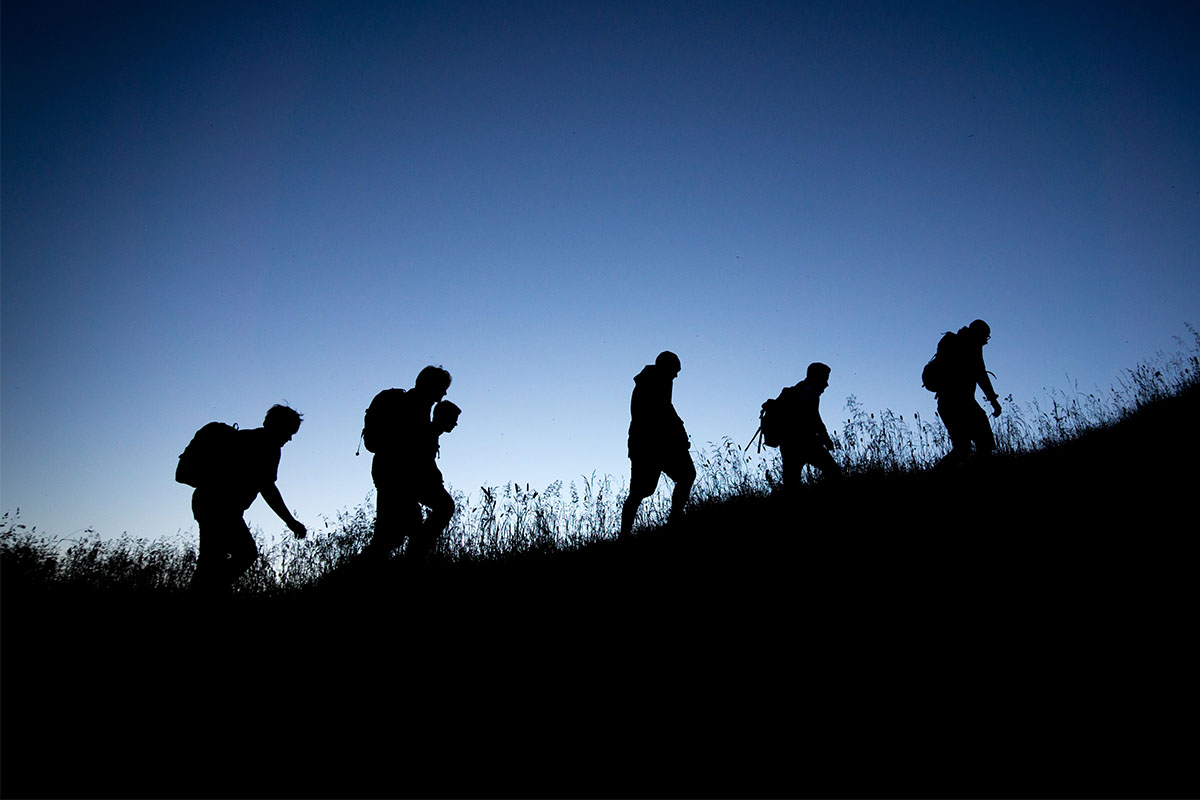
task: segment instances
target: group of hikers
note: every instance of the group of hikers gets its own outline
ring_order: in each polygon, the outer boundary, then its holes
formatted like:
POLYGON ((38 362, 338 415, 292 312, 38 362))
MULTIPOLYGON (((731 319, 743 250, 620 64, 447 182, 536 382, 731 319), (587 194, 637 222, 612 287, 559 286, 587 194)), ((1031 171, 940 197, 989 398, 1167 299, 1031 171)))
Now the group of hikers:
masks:
MULTIPOLYGON (((451 373, 438 365, 422 368, 412 389, 385 389, 377 394, 366 411, 361 443, 374 454, 371 472, 376 491, 376 516, 372 538, 361 557, 368 563, 381 563, 402 545, 409 564, 423 564, 456 510, 436 463, 441 435, 455 429, 461 410, 445 398, 451 384, 451 373)), ((175 480, 193 486, 192 509, 199 528, 200 550, 192 588, 208 593, 226 591, 257 558, 257 545, 242 516, 259 494, 299 539, 308 531, 289 511, 276 485, 281 449, 298 431, 303 417, 289 406, 275 405, 267 413, 261 428, 246 430, 215 421, 199 429, 180 458, 175 480)), ((619 537, 629 536, 641 502, 654 493, 663 472, 674 482, 669 521, 677 520, 686 506, 696 475, 686 427, 673 406, 672 389, 682 367, 678 355, 666 350, 634 376, 628 444, 631 473, 629 492, 623 504, 619 537)), ((975 401, 977 385, 998 417, 1002 410, 981 353, 990 338, 990 327, 982 319, 942 336, 934 356, 922 372, 923 385, 936 394, 937 410, 953 447, 938 465, 963 463, 974 452, 977 458, 990 455, 995 443, 986 412, 975 401)), ((783 489, 796 485, 806 464, 818 469, 824 478, 841 478, 841 469, 831 454, 834 444, 819 414, 819 399, 829 384, 831 367, 816 361, 808 366, 805 378, 762 405, 757 439, 780 450, 783 489)))

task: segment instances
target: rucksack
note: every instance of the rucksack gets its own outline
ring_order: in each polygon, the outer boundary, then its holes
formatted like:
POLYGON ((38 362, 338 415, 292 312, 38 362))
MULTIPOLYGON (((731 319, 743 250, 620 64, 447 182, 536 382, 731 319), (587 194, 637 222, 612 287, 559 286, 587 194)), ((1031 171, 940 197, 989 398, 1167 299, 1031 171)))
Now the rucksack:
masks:
POLYGON ((376 453, 382 448, 386 449, 393 437, 395 426, 401 417, 405 393, 404 389, 392 388, 380 391, 373 399, 365 413, 363 430, 361 436, 362 443, 369 452, 376 453))
POLYGON ((228 473, 231 466, 236 466, 236 451, 238 426, 215 421, 207 424, 197 431, 179 458, 175 477, 176 481, 196 488, 213 483, 221 476, 228 473))
POLYGON ((767 400, 762 404, 760 412, 760 426, 746 447, 747 452, 757 437, 759 441, 758 451, 761 452, 761 448, 764 444, 769 447, 777 447, 781 445, 785 428, 787 423, 785 402, 785 394, 789 392, 792 387, 785 387, 777 398, 767 400))
POLYGON ((947 378, 952 376, 955 369, 957 334, 947 331, 940 339, 934 355, 927 363, 921 373, 922 384, 927 390, 936 393, 944 389, 947 378))

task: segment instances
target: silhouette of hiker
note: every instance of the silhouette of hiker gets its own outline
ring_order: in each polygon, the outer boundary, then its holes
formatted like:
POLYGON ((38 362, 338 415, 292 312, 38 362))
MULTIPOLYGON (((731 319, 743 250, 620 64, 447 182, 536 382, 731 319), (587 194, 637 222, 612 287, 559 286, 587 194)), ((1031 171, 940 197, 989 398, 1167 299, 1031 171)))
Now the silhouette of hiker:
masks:
POLYGON ((443 478, 440 470, 436 465, 436 460, 440 455, 440 444, 439 439, 442 434, 452 432, 457 425, 462 410, 457 405, 450 401, 442 400, 434 406, 431 425, 432 433, 430 445, 430 461, 429 468, 431 477, 435 478, 438 485, 442 486, 443 478))
POLYGON ((307 529, 292 516, 276 485, 281 449, 298 431, 302 418, 298 412, 284 405, 275 405, 267 411, 262 427, 243 431, 222 423, 211 423, 200 430, 180 458, 176 480, 196 487, 192 497, 192 509, 199 528, 200 548, 191 588, 209 594, 226 592, 259 555, 256 543, 242 516, 260 493, 269 506, 299 539, 305 537, 307 529))
POLYGON ((823 363, 815 362, 808 366, 805 379, 781 392, 779 400, 782 405, 780 440, 780 450, 783 484, 785 488, 798 486, 803 466, 809 464, 821 470, 823 477, 841 478, 841 469, 830 453, 834 445, 820 416, 819 409, 820 396, 828 386, 831 368, 823 363))
POLYGON ((430 434, 424 458, 425 464, 416 477, 417 501, 430 509, 419 536, 409 538, 410 557, 417 563, 423 563, 434 545, 454 514, 455 505, 450 495, 445 489, 442 474, 436 463, 440 450, 440 434, 451 432, 457 425, 462 410, 450 401, 443 400, 434 405, 430 434))
POLYGON ((623 505, 620 537, 630 534, 641 501, 653 494, 662 472, 675 482, 670 515, 671 521, 678 518, 687 502, 696 473, 689 451, 690 442, 683 423, 672 404, 672 383, 681 370, 681 362, 673 352, 665 351, 658 355, 654 365, 646 365, 634 379, 635 385, 631 399, 631 421, 628 438, 628 451, 631 462, 630 492, 623 505))
POLYGON ((454 513, 454 502, 442 485, 441 475, 434 462, 438 435, 430 416, 431 409, 444 397, 451 383, 451 374, 441 367, 427 366, 418 375, 414 386, 411 390, 387 389, 376 395, 367 411, 364 437, 368 448, 375 453, 372 465, 372 477, 377 490, 375 530, 366 554, 375 559, 383 559, 408 539, 407 555, 413 563, 422 563, 454 513), (430 510, 422 523, 421 505, 430 510))
POLYGON ((992 416, 998 417, 1002 410, 985 366, 982 349, 990 340, 990 328, 986 322, 978 319, 955 333, 946 333, 938 345, 936 358, 941 364, 936 398, 938 414, 946 428, 952 445, 951 451, 939 462, 939 466, 960 464, 970 457, 973 442, 977 457, 986 458, 994 450, 994 438, 986 413, 975 400, 975 386, 982 389, 993 410, 992 416))

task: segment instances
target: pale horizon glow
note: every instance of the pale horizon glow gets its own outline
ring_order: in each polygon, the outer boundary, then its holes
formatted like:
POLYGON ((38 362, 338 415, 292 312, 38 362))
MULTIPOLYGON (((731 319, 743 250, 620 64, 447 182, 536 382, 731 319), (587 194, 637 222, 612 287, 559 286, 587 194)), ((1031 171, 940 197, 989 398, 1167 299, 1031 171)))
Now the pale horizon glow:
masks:
MULTIPOLYGON (((628 480, 625 440, 633 375, 667 348, 684 364, 673 396, 694 444, 751 438, 760 404, 821 360, 834 370, 821 407, 827 425, 840 428, 850 394, 866 408, 933 418, 934 401, 918 377, 940 334, 983 317, 994 331, 985 355, 999 393, 1023 404, 1054 391, 1102 392, 1200 321, 1200 60, 1196 9, 1173 4, 747 3, 259 3, 77 4, 6 2, 3 7, 2 232, 0 239, 0 507, 50 535, 194 536, 188 488, 172 481, 176 459, 195 430, 212 419, 256 427, 271 404, 286 401, 305 416, 299 434, 283 449, 278 488, 305 525, 361 504, 372 489, 367 455, 355 457, 364 408, 380 388, 409 387, 423 365, 444 365, 455 378, 448 397, 464 409, 459 428, 443 440, 442 473, 460 491, 515 482, 537 488, 594 474, 628 480)), ((285 529, 260 499, 246 517, 267 532, 285 529)))

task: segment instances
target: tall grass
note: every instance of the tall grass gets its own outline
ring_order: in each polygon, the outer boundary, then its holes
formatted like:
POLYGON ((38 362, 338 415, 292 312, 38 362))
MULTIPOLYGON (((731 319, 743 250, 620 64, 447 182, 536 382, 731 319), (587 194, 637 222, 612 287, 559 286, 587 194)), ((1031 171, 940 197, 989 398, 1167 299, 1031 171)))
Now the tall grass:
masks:
POLYGON ((103 539, 89 528, 78 539, 60 539, 43 535, 22 523, 19 509, 0 516, 0 585, 7 589, 31 585, 62 588, 131 591, 175 591, 187 585, 195 568, 197 551, 194 541, 150 540, 125 536, 115 539, 103 539))
MULTIPOLYGON (((627 487, 623 480, 592 474, 565 485, 560 480, 541 490, 520 483, 486 488, 471 496, 452 490, 457 509, 432 557, 443 563, 472 563, 579 548, 615 536, 627 487)), ((179 592, 185 590, 196 565, 197 550, 194 540, 103 539, 90 530, 76 540, 60 540, 42 535, 20 522, 19 510, 0 517, 0 580, 3 584, 127 591, 179 592)), ((1191 341, 1176 338, 1180 350, 1155 357, 1126 372, 1106 396, 1053 390, 1044 401, 1032 400, 1022 407, 1009 396, 1002 399, 1004 413, 992 422, 1000 455, 1028 453, 1066 442, 1118 422, 1149 405, 1200 385, 1200 334, 1188 324, 1191 341)), ((255 532, 261 555, 234 588, 239 593, 260 595, 287 592, 311 585, 351 563, 370 539, 375 514, 370 495, 361 506, 329 517, 304 540, 255 532)), ((851 395, 846 404, 847 417, 830 433, 835 443, 834 456, 849 477, 908 473, 931 469, 950 447, 941 421, 916 414, 909 417, 886 410, 871 414, 851 395)), ((748 453, 728 438, 693 451, 698 474, 692 497, 695 506, 770 494, 778 485, 780 466, 777 450, 748 453)), ((640 506, 638 525, 655 526, 665 523, 670 507, 669 488, 664 485, 640 506)), ((812 482, 816 476, 808 471, 801 480, 812 482)))

